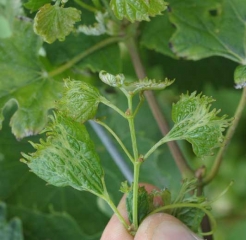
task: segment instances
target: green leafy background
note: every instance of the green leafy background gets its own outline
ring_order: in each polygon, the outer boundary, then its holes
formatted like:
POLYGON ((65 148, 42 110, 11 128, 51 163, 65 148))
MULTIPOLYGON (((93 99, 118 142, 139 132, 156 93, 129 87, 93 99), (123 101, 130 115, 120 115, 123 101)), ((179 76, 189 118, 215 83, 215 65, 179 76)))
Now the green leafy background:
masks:
MULTIPOLYGON (((4 32, 0 30, 0 107, 5 117, 0 135, 0 201, 5 202, 7 211, 6 221, 7 225, 13 217, 18 217, 22 223, 24 239, 60 239, 99 239, 111 213, 105 204, 89 193, 77 191, 69 187, 59 188, 48 185, 29 171, 28 167, 19 161, 22 152, 33 152, 28 140, 37 142, 41 135, 26 137, 31 133, 38 133, 47 122, 47 114, 54 106, 54 102, 61 94, 62 79, 68 77, 89 82, 100 88, 100 91, 121 108, 126 110, 126 103, 119 93, 106 86, 102 87, 97 72, 102 69, 113 74, 123 72, 128 79, 135 79, 135 74, 126 54, 121 55, 118 44, 113 44, 90 55, 60 75, 47 78, 45 74, 57 68, 78 54, 104 39, 105 35, 97 37, 73 33, 66 37, 66 41, 48 45, 32 32, 31 24, 28 19, 17 20, 15 16, 23 15, 23 10, 19 9, 20 1, 1 1, 0 2, 0 19, 5 19, 4 32), (47 54, 42 55, 41 45, 47 54)), ((140 25, 141 33, 140 37, 141 55, 149 77, 159 79, 166 77, 171 79, 176 78, 176 82, 166 90, 157 94, 157 98, 170 125, 172 125, 171 116, 171 104, 179 99, 179 95, 183 92, 197 90, 218 100, 212 105, 221 110, 223 114, 233 115, 240 97, 241 90, 234 90, 233 72, 238 63, 245 63, 245 30, 246 2, 242 0, 211 0, 204 2, 197 0, 170 0, 169 11, 140 25)), ((241 121, 228 149, 218 176, 205 190, 209 199, 216 198, 234 179, 234 184, 226 194, 218 199, 212 206, 219 225, 215 235, 215 240, 225 240, 242 239, 246 236, 245 207, 246 203, 245 180, 246 159, 245 144, 246 134, 245 129, 246 113, 245 110, 241 121)), ((175 196, 179 187, 180 176, 167 147, 163 146, 148 159, 141 170, 141 181, 152 183, 161 188, 169 187, 175 196)), ((104 167, 108 189, 115 202, 119 201, 121 194, 118 190, 121 182, 125 179, 89 125, 87 127, 93 140, 104 167)), ((162 137, 146 103, 137 117, 137 137, 139 141, 140 152, 144 152, 162 137)), ((98 116, 106 117, 108 121, 124 142, 130 149, 129 136, 126 123, 117 114, 113 114, 111 110, 101 106, 98 116)), ((202 165, 211 166, 213 157, 207 157, 202 160, 195 157, 188 142, 179 141, 179 145, 192 166, 198 167, 202 165)), ((93 24, 95 20, 93 15, 70 0, 68 5, 80 9, 82 13, 82 24, 93 24)), ((28 1, 28 8, 35 11, 47 1, 39 1, 40 5, 32 5, 35 1, 28 1)), ((34 16, 25 9, 28 18, 34 16)))

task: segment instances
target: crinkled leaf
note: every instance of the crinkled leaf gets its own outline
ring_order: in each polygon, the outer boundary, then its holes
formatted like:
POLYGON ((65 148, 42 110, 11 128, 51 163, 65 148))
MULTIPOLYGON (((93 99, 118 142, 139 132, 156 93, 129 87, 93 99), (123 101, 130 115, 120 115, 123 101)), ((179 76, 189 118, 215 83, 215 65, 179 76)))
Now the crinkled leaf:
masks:
POLYGON ((0 239, 3 240, 23 240, 22 225, 21 221, 17 218, 13 218, 9 223, 7 223, 6 218, 7 217, 6 204, 2 202, 0 202, 0 239))
POLYGON ((200 94, 196 96, 196 91, 191 94, 182 94, 180 100, 175 104, 173 104, 172 113, 172 118, 175 124, 169 133, 167 137, 174 140, 181 139, 185 139, 191 143, 193 148, 194 153, 198 156, 206 155, 211 154, 212 149, 218 147, 223 143, 224 137, 222 133, 230 124, 231 119, 226 119, 226 114, 221 117, 216 115, 221 111, 214 109, 210 112, 210 103, 214 101, 213 97, 209 97, 200 94))
POLYGON ((27 3, 23 4, 26 8, 32 10, 30 11, 35 11, 37 10, 44 5, 51 2, 51 0, 29 0, 27 3))
POLYGON ((175 204, 182 203, 192 203, 198 206, 197 208, 193 207, 188 207, 176 208, 172 210, 172 214, 184 223, 192 230, 197 233, 201 223, 201 222, 205 214, 203 210, 201 209, 203 208, 207 210, 211 210, 210 203, 206 201, 206 199, 203 195, 197 196, 197 179, 185 179, 182 184, 181 188, 174 202, 175 204), (191 195, 191 192, 193 192, 193 195, 191 195))
POLYGON ((67 116, 71 117, 74 120, 80 122, 85 122, 85 121, 94 117, 96 113, 100 99, 100 95, 98 90, 94 87, 93 86, 83 82, 79 81, 71 80, 67 79, 66 81, 65 79, 65 87, 64 85, 65 90, 62 98, 58 103, 58 107, 59 111, 60 111, 67 116))
POLYGON ((115 75, 108 73, 105 71, 101 71, 99 74, 100 79, 109 86, 116 87, 124 89, 132 94, 135 94, 142 91, 151 90, 162 90, 173 83, 175 81, 171 81, 166 78, 164 81, 157 81, 154 79, 148 79, 147 77, 142 80, 135 82, 127 82, 125 81, 125 77, 123 74, 119 74, 115 75))
POLYGON ((235 69, 234 76, 234 81, 236 85, 235 87, 236 89, 240 89, 246 86, 246 67, 245 65, 241 65, 239 66, 235 69))
POLYGON ((35 174, 49 183, 56 186, 70 186, 81 191, 84 190, 92 192, 98 195, 103 195, 104 191, 104 173, 101 166, 99 158, 94 148, 94 146, 84 125, 81 124, 63 116, 56 115, 45 130, 47 133, 47 137, 46 141, 41 140, 40 144, 33 144, 33 145, 37 151, 29 155, 23 154, 26 163, 35 174))
POLYGON ((125 84, 124 88, 128 91, 134 94, 142 91, 151 90, 162 90, 164 89, 173 83, 175 81, 168 80, 167 78, 163 81, 157 81, 154 79, 148 79, 146 76, 146 78, 137 82, 129 83, 130 84, 126 83, 125 84))
POLYGON ((146 0, 111 0, 110 5, 115 14, 116 17, 121 20, 125 18, 132 22, 136 21, 140 21, 144 20, 149 21, 149 16, 154 16, 159 14, 166 9, 167 5, 167 3, 161 0, 154 0, 150 1, 146 0))
POLYGON ((186 1, 179 0, 170 2, 172 11, 170 15, 170 19, 177 28, 177 30, 171 39, 172 49, 178 56, 187 58, 188 59, 196 60, 215 55, 225 57, 242 64, 246 64, 246 52, 245 54, 246 43, 245 39, 246 31, 245 27, 246 23, 245 14, 246 16, 246 2, 243 0, 206 0, 208 1, 190 0, 186 1))
MULTIPOLYGON (((144 186, 138 188, 138 223, 140 224, 150 211, 151 206, 152 206, 153 199, 154 198, 149 195, 144 186)), ((133 191, 131 188, 131 190, 127 195, 126 202, 126 206, 128 214, 128 218, 131 224, 133 221, 133 215, 132 217, 133 211, 132 207, 133 205, 133 191)))
POLYGON ((61 41, 65 40, 65 37, 70 34, 74 27, 75 22, 81 21, 80 20, 80 18, 81 12, 75 8, 70 7, 66 8, 61 7, 57 4, 53 5, 49 4, 47 4, 42 7, 36 15, 34 21, 34 31, 39 35, 43 37, 44 41, 49 42, 47 43, 52 43, 57 39, 61 41))
POLYGON ((94 26, 88 25, 90 26, 84 25, 80 25, 77 30, 79 32, 81 32, 87 35, 92 35, 96 36, 101 35, 105 33, 106 33, 107 29, 106 28, 106 20, 108 17, 108 13, 97 12, 95 17, 97 22, 92 25, 94 26))
POLYGON ((61 84, 50 79, 42 79, 42 75, 45 75, 42 65, 39 61, 38 52, 40 50, 42 42, 38 36, 33 33, 31 23, 15 20, 15 26, 16 32, 9 38, 4 39, 0 41, 0 112, 0 127, 4 118, 2 113, 5 106, 9 101, 14 100, 19 107, 11 120, 12 131, 18 139, 40 132, 47 122, 47 111, 54 106, 54 100, 59 97, 62 85, 61 84))
POLYGON ((115 75, 108 73, 105 71, 101 71, 99 74, 99 78, 106 84, 112 87, 119 87, 123 86, 125 78, 126 77, 122 74, 119 74, 115 75))

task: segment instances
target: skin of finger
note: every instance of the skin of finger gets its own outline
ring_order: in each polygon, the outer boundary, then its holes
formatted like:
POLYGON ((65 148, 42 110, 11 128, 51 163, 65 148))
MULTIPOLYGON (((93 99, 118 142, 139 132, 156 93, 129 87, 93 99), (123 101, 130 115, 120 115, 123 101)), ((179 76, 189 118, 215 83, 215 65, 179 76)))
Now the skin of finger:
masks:
MULTIPOLYGON (((170 226, 173 225, 171 226, 181 227, 185 232, 189 233, 189 231, 192 236, 188 239, 201 239, 199 238, 195 238, 195 237, 185 225, 176 218, 168 214, 162 213, 156 213, 146 218, 139 227, 139 228, 134 239, 135 240, 151 240, 155 234, 156 232, 157 226, 164 223, 170 226)), ((167 235, 165 239, 172 239, 167 235)), ((179 236, 178 238, 174 238, 176 239, 180 239, 179 236)))
MULTIPOLYGON (((130 235, 123 225, 119 220, 115 214, 114 214, 108 223, 101 237, 101 240, 131 240, 135 239, 130 235)), ((126 207, 125 203, 126 195, 124 195, 121 200, 117 208, 119 208, 118 209, 122 216, 126 221, 129 224, 126 207)), ((145 188, 147 192, 151 192, 153 189, 157 189, 156 187, 150 184, 142 183, 141 182, 140 186, 145 186, 145 188)), ((158 199, 156 201, 157 203, 161 203, 159 202, 162 200, 158 199)))

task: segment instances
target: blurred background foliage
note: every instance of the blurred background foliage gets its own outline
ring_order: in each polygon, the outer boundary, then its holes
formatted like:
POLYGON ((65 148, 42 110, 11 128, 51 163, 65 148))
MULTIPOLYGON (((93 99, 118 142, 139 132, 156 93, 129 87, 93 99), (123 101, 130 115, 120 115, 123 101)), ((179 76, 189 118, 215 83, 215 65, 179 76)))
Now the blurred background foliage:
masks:
MULTIPOLYGON (((78 191, 69 187, 59 188, 48 185, 28 170, 27 166, 19 161, 22 152, 33 152, 28 140, 38 141, 41 135, 26 137, 17 140, 11 131, 9 124, 11 118, 18 108, 17 101, 9 101, 4 107, 3 114, 5 118, 0 133, 0 201, 5 203, 4 207, 5 211, 0 211, 0 219, 5 219, 4 224, 10 223, 11 219, 16 218, 21 222, 24 239, 31 240, 42 240, 49 239, 54 240, 73 239, 93 240, 99 239, 102 232, 110 217, 111 213, 106 204, 89 193, 78 191)), ((175 83, 166 90, 156 93, 157 99, 170 125, 172 125, 171 116, 171 109, 172 103, 178 100, 181 93, 196 91, 214 97, 216 101, 213 106, 222 110, 222 114, 233 116, 241 95, 241 90, 234 89, 233 74, 235 69, 238 64, 226 58, 214 56, 195 61, 177 58, 168 48, 159 50, 151 46, 152 42, 149 23, 144 23, 139 27, 144 34, 140 39, 140 53, 149 78, 162 79, 166 77, 170 79, 176 78, 175 83)), ((229 145, 219 172, 215 178, 205 189, 207 198, 212 200, 219 196, 233 179, 234 183, 226 194, 214 201, 212 210, 218 222, 218 228, 215 234, 215 240, 225 240, 244 239, 246 235, 246 135, 246 110, 244 112, 238 127, 229 145)), ((114 74, 123 72, 128 80, 136 80, 136 76, 126 49, 121 45, 114 44, 90 55, 72 67, 58 75, 52 78, 58 82, 67 77, 89 82, 99 88, 101 92, 122 109, 126 108, 125 98, 118 92, 102 84, 99 80, 97 71, 103 69, 114 74)), ((161 188, 167 187, 175 194, 180 185, 181 177, 167 146, 163 146, 144 164, 141 173, 141 181, 151 183, 161 188)), ((64 42, 56 42, 50 45, 45 43, 42 45, 47 55, 38 55, 38 61, 47 71, 51 71, 81 52, 85 50, 106 36, 93 37, 75 33, 68 36, 64 42)), ((14 51, 13 56, 17 56, 20 49, 25 47, 24 51, 34 46, 23 46, 17 45, 15 49, 7 49, 5 41, 7 37, 11 36, 11 31, 19 32, 11 26, 6 14, 16 2, 0 0, 0 27, 2 35, 0 39, 0 86, 1 90, 0 103, 4 93, 4 84, 8 81, 6 73, 6 62, 9 51, 14 51)), ((89 124, 88 129, 95 144, 105 170, 106 182, 110 193, 117 204, 122 195, 118 190, 124 177, 89 124)), ((140 152, 144 152, 152 145, 161 138, 161 134, 146 102, 136 118, 137 137, 139 141, 140 152)), ((129 135, 124 120, 101 105, 98 117, 106 118, 110 125, 119 135, 124 143, 129 147, 129 135)), ((197 159, 192 152, 191 147, 188 143, 182 141, 178 143, 189 163, 194 169, 205 165, 209 171, 213 161, 213 156, 197 159)), ((81 8, 84 23, 89 24, 94 22, 93 14, 81 8)), ((168 39, 176 28, 167 22, 169 30, 165 33, 168 39)), ((25 15, 31 19, 35 14, 24 8, 25 15)), ((20 125, 27 119, 23 118, 16 119, 20 125)), ((68 1, 70 5, 80 8, 74 1, 68 1)), ((154 19, 152 23, 158 25, 158 20, 154 19)), ((152 46, 160 46, 156 42, 152 46)), ((44 95, 38 101, 43 101, 44 95)), ((169 1, 174 3, 178 1, 169 1)))

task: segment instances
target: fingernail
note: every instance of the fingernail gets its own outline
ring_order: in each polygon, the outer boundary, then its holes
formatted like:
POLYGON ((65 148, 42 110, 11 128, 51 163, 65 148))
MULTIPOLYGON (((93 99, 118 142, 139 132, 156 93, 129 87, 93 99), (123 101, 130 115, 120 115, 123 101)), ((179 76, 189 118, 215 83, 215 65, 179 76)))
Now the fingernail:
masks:
POLYGON ((152 240, 182 240, 202 240, 202 239, 194 235, 194 233, 189 230, 185 225, 181 225, 180 223, 170 222, 162 222, 164 223, 160 223, 156 228, 154 232, 152 240))

